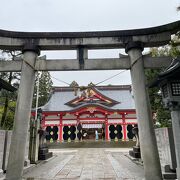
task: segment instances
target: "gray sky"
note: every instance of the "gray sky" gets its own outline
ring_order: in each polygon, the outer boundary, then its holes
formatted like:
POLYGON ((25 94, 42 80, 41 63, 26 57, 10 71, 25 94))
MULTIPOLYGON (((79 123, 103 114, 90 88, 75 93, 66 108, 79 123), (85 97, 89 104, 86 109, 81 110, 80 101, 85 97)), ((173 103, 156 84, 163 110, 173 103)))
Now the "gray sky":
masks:
MULTIPOLYGON (((113 30, 118 30, 150 27, 164 24, 179 20, 180 18, 180 13, 176 12, 176 7, 180 4, 180 0, 10 0, 1 0, 0 23, 0 29, 23 31, 55 31, 59 32, 68 31, 78 31, 113 30)), ((63 80, 69 83, 75 80, 81 85, 85 85, 92 81, 92 82, 96 83, 116 74, 121 71, 91 71, 87 72, 54 72, 50 74, 55 77, 63 80)), ((118 57, 119 52, 124 52, 119 50, 110 51, 107 50, 103 51, 93 51, 89 52, 89 58, 112 57, 118 57)), ((128 72, 125 72, 103 84, 130 84, 131 80, 128 72)), ((46 54, 48 58, 75 58, 75 52, 69 52, 42 52, 42 55, 46 54)), ((55 85, 66 85, 57 81, 53 80, 55 85)))

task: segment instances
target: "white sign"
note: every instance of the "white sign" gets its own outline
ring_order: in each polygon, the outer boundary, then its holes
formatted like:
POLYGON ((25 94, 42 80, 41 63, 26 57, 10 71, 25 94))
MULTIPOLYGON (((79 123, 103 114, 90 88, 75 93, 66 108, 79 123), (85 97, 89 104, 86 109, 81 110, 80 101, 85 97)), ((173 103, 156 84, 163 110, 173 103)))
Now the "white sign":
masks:
POLYGON ((90 128, 88 129, 93 128, 102 128, 102 124, 82 124, 82 128, 90 128))

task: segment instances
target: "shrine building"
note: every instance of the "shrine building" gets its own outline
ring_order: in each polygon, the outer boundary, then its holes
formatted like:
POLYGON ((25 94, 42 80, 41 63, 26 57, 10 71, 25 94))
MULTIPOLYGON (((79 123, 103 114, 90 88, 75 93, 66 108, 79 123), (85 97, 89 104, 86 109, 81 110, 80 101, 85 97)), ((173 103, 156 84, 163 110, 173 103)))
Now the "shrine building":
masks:
POLYGON ((49 133, 46 136, 46 140, 52 142, 74 141, 89 140, 117 140, 128 141, 134 138, 132 131, 133 126, 137 123, 134 100, 133 97, 132 90, 130 85, 114 85, 112 86, 93 86, 86 89, 77 94, 72 87, 53 87, 51 96, 49 100, 45 105, 41 107, 42 111, 42 117, 41 126, 49 133))

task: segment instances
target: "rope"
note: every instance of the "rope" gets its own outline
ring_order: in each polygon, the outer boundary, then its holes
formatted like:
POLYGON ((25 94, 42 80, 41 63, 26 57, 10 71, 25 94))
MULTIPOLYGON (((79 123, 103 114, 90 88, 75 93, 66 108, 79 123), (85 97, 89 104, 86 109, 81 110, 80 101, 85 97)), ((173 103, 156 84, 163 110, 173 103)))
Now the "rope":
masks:
MULTIPOLYGON (((128 70, 124 70, 114 75, 109 77, 109 78, 103 80, 95 84, 94 86, 96 86, 100 84, 113 78, 119 75, 120 74, 121 74, 127 71, 128 70)), ((55 79, 60 82, 61 82, 70 86, 71 84, 67 82, 54 77, 50 75, 53 79, 55 79)))
POLYGON ((143 56, 142 55, 136 59, 130 66, 130 69, 132 69, 132 68, 143 56))
POLYGON ((50 75, 53 79, 55 79, 60 82, 61 82, 70 86, 70 83, 68 83, 64 81, 54 77, 50 75))
POLYGON ((126 70, 119 72, 119 73, 112 76, 106 79, 95 84, 96 86, 104 82, 117 76, 120 74, 121 74, 127 71, 128 70, 126 70))

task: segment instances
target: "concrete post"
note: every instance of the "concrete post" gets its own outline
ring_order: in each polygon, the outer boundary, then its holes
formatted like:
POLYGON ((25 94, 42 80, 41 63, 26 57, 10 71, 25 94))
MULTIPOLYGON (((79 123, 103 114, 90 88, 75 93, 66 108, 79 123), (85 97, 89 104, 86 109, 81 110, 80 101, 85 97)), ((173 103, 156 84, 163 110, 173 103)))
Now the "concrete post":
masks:
POLYGON ((28 50, 24 52, 24 60, 22 65, 21 78, 18 94, 18 96, 15 115, 14 124, 11 143, 10 148, 10 152, 8 162, 7 170, 6 179, 11 180, 21 180, 22 178, 23 169, 24 165, 25 151, 28 134, 28 131, 30 116, 32 101, 34 87, 35 77, 35 72, 33 68, 35 66, 35 62, 37 57, 37 53, 32 50, 28 49, 28 50))
POLYGON ((149 99, 145 83, 145 77, 143 61, 142 57, 142 53, 143 47, 141 42, 130 42, 126 47, 126 53, 128 53, 130 59, 131 69, 131 75, 133 90, 134 97, 135 101, 136 111, 138 121, 139 131, 140 141, 141 153, 143 160, 144 165, 145 179, 148 180, 161 180, 162 178, 161 169, 156 140, 154 129, 153 125, 152 116, 149 99))
POLYGON ((39 136, 38 132, 39 126, 39 119, 35 119, 33 123, 34 123, 32 131, 31 142, 31 146, 30 161, 32 165, 33 163, 36 164, 38 160, 39 144, 39 136))
POLYGON ((177 179, 179 179, 180 180, 180 110, 172 110, 171 113, 172 120, 173 132, 175 147, 176 156, 177 166, 176 172, 177 174, 177 179))
POLYGON ((85 62, 88 58, 88 49, 83 47, 84 46, 79 46, 79 48, 77 50, 77 58, 79 61, 79 67, 80 69, 84 69, 85 62))

